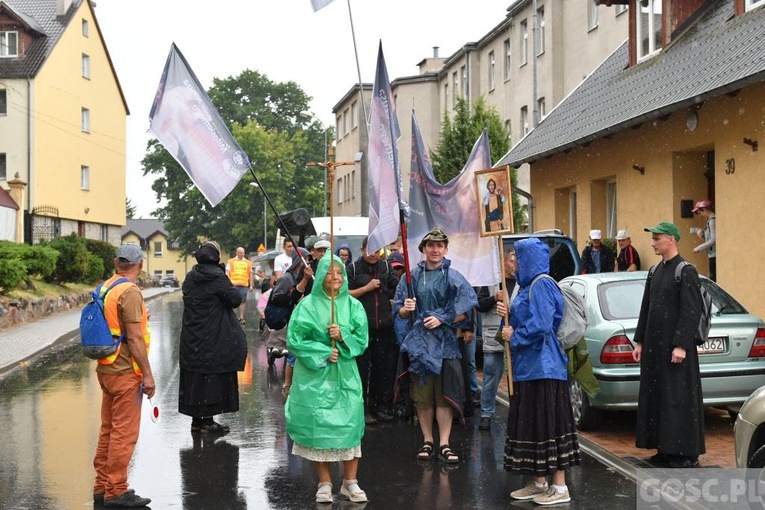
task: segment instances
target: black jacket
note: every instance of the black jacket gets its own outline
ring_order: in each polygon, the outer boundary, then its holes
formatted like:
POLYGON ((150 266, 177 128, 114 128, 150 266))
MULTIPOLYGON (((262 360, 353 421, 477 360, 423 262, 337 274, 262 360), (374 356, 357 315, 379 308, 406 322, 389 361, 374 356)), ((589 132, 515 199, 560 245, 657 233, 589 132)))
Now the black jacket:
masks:
POLYGON ((247 347, 245 334, 232 309, 240 305, 241 297, 226 275, 223 265, 205 264, 197 264, 188 274, 182 286, 184 307, 181 333, 179 362, 181 369, 199 373, 228 373, 243 370, 247 353, 247 347))
POLYGON ((362 258, 347 266, 348 284, 349 290, 358 289, 368 284, 372 279, 376 278, 380 280, 380 286, 377 290, 369 292, 357 298, 363 305, 367 316, 370 329, 379 329, 392 326, 392 313, 390 301, 394 296, 399 279, 386 261, 380 260, 374 266, 368 263, 362 258))
MULTIPOLYGON (((601 273, 612 272, 614 271, 615 263, 615 259, 613 251, 609 247, 602 243, 598 252, 600 260, 600 265, 601 273)), ((593 274, 596 272, 594 263, 592 259, 592 245, 588 244, 584 249, 581 256, 583 268, 583 274, 593 274)))

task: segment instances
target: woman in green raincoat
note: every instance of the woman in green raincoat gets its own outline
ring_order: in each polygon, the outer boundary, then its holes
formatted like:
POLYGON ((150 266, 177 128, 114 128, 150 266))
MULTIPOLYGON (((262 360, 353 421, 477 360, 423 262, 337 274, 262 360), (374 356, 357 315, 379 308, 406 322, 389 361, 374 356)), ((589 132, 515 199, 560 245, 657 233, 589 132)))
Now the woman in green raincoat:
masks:
POLYGON ((293 312, 288 326, 287 347, 296 359, 291 389, 285 408, 286 428, 294 443, 292 453, 315 462, 319 480, 316 502, 332 503, 332 484, 330 474, 330 462, 342 461, 344 465, 344 478, 340 493, 354 502, 364 502, 368 499, 356 480, 359 459, 361 455, 361 441, 364 431, 364 410, 361 381, 355 358, 364 352, 368 344, 368 330, 366 314, 361 303, 349 295, 345 266, 341 259, 329 252, 319 261, 311 294, 300 301, 293 312), (334 294, 334 324, 331 320, 331 298, 334 294))

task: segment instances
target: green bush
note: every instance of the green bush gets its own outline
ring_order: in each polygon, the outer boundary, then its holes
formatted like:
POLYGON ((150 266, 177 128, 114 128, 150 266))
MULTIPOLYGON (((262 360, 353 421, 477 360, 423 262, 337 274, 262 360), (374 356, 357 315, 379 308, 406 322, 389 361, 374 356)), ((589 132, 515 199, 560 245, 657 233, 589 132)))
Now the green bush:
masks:
POLYGON ((56 269, 44 279, 50 283, 80 282, 84 281, 88 270, 89 254, 86 245, 85 240, 73 233, 69 235, 56 238, 44 244, 58 251, 60 255, 56 263, 56 269))
POLYGON ((102 273, 98 278, 102 280, 108 279, 113 273, 114 269, 114 260, 116 256, 116 247, 107 242, 96 240, 86 239, 86 245, 89 252, 99 257, 102 262, 103 269, 102 273))
POLYGON ((49 276, 55 268, 59 252, 48 246, 31 246, 24 244, 19 244, 3 241, 0 244, 0 259, 9 260, 19 260, 25 265, 27 276, 38 275, 44 277, 49 276))
POLYGON ((20 259, 0 258, 0 294, 6 294, 17 287, 20 283, 24 281, 27 275, 26 265, 20 259))
POLYGON ((99 256, 89 252, 88 257, 88 264, 87 271, 85 275, 85 282, 91 284, 98 283, 106 278, 103 278, 104 268, 104 264, 102 260, 99 256))

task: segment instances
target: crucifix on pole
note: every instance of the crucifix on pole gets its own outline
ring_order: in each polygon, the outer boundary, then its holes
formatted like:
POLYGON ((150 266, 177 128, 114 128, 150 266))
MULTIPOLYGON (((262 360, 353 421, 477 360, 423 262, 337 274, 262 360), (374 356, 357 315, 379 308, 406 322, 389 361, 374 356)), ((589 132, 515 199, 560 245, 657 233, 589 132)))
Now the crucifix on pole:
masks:
MULTIPOLYGON (((323 162, 309 162, 306 166, 319 166, 325 169, 328 176, 327 180, 330 211, 330 246, 329 250, 330 254, 334 253, 334 230, 333 225, 334 211, 333 188, 335 168, 342 166, 355 166, 357 162, 338 162, 332 161, 334 157, 334 148, 332 144, 332 140, 328 138, 326 150, 327 160, 323 162)), ((331 323, 334 323, 334 294, 331 299, 331 323)), ((334 339, 331 344, 334 348, 334 339)))

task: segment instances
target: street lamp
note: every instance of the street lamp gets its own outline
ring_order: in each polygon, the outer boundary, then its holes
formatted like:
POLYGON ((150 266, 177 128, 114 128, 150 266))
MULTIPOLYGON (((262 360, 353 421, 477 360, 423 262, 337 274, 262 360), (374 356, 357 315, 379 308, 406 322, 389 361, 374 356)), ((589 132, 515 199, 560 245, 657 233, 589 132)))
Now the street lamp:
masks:
MULTIPOLYGON (((303 111, 297 115, 307 118, 313 118, 321 125, 324 133, 324 162, 328 162, 328 131, 322 122, 313 112, 307 111, 303 111)), ((323 216, 327 217, 327 168, 324 167, 323 201, 323 216)))
MULTIPOLYGON (((264 217, 263 215, 264 223, 264 240, 263 244, 267 251, 267 202, 264 194, 263 198, 264 206, 264 217)), ((254 182, 250 182, 249 185, 255 187, 260 187, 258 183, 254 182)))

